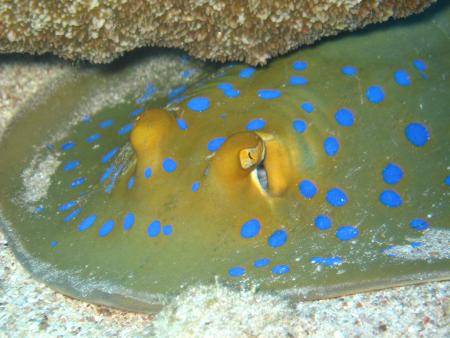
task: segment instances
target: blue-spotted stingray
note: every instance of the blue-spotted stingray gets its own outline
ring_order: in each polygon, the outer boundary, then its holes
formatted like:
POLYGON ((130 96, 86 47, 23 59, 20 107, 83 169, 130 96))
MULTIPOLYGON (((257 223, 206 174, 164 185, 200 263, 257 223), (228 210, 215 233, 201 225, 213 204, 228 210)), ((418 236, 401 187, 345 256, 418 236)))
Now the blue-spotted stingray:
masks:
MULTIPOLYGON (((233 64, 200 74, 195 84, 181 84, 164 93, 153 83, 138 100, 125 96, 121 102, 92 111, 86 119, 74 119, 73 107, 92 92, 99 78, 108 80, 109 74, 94 74, 89 80, 77 78, 51 94, 40 105, 33 106, 9 130, 1 145, 2 223, 19 260, 39 279, 61 292, 88 301, 137 311, 154 311, 187 286, 217 283, 233 287, 257 286, 257 290, 313 299, 430 280, 449 279, 450 163, 450 83, 450 10, 448 5, 438 13, 331 40, 279 58, 262 69, 233 64)), ((190 76, 191 69, 185 69, 181 77, 190 76)))

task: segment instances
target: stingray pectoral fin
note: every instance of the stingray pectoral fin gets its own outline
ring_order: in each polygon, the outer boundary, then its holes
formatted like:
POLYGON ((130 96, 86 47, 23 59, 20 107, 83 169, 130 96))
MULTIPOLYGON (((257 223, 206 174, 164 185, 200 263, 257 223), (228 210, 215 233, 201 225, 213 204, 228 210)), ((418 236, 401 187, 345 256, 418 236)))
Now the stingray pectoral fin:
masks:
POLYGON ((136 124, 130 136, 131 143, 138 159, 138 170, 150 166, 158 165, 161 160, 160 150, 165 142, 168 140, 174 129, 176 129, 176 119, 171 114, 164 110, 158 109, 149 109, 139 116, 136 121, 136 124))

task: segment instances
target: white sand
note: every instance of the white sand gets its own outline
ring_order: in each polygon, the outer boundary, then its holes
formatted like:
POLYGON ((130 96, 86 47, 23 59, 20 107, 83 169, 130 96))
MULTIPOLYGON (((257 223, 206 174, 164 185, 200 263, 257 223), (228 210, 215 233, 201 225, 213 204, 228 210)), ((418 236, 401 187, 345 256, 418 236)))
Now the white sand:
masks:
MULTIPOLYGON (((305 336, 322 337, 400 336, 421 337, 449 337, 450 294, 449 290, 450 282, 430 283, 320 301, 291 303, 285 299, 249 292, 237 292, 214 286, 187 290, 156 316, 123 312, 89 304, 71 299, 53 291, 30 277, 13 256, 3 235, 0 232, 0 337, 69 337, 73 336, 102 337, 122 336, 127 337, 153 336, 164 337, 297 337, 305 336)), ((37 92, 39 87, 64 75, 71 65, 44 58, 35 59, 21 56, 17 59, 2 56, 0 60, 0 135, 22 103, 37 92)))

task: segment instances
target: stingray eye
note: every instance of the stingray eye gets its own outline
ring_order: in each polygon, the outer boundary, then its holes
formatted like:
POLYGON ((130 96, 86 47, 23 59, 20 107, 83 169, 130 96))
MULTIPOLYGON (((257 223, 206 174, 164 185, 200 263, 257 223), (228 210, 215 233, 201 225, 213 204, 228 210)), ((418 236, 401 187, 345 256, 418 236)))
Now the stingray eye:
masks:
POLYGON ((258 134, 262 140, 264 150, 262 158, 258 163, 252 172, 252 178, 256 184, 258 184, 261 189, 273 196, 280 196, 287 190, 292 179, 292 167, 290 157, 286 147, 275 137, 271 134, 269 134, 258 132, 258 134))
POLYGON ((268 187, 268 183, 267 172, 264 166, 265 152, 265 146, 263 141, 258 143, 257 147, 243 149, 239 152, 239 156, 241 167, 246 170, 253 167, 254 168, 250 174, 255 182, 255 183, 259 185, 262 190, 267 191, 268 187))
POLYGON ((223 145, 218 149, 213 158, 210 170, 213 176, 217 178, 217 182, 225 182, 229 187, 234 186, 238 183, 247 181, 260 163, 264 160, 265 154, 265 147, 264 142, 259 135, 255 133, 244 132, 229 136, 223 145))
POLYGON ((245 132, 231 135, 215 154, 212 161, 211 169, 211 173, 213 177, 217 178, 217 182, 226 183, 229 190, 239 182, 248 182, 249 178, 253 185, 259 189, 262 193, 272 196, 278 196, 282 194, 287 190, 292 179, 292 169, 290 157, 286 147, 273 135, 259 132, 245 132))
POLYGON ((255 168, 254 172, 256 173, 256 177, 259 184, 261 188, 265 191, 269 190, 268 189, 268 176, 267 171, 264 165, 264 161, 263 161, 255 168))
POLYGON ((263 161, 265 153, 265 149, 264 144, 263 142, 259 142, 255 147, 242 149, 239 153, 239 157, 240 163, 242 168, 246 170, 252 167, 256 166, 261 162, 263 161))

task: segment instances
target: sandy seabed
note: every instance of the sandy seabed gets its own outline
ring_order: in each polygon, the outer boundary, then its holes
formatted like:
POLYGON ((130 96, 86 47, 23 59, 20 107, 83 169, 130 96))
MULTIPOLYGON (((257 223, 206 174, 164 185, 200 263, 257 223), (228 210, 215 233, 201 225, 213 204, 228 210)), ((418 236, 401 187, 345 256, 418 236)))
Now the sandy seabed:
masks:
MULTIPOLYGON (((260 293, 232 291, 219 286, 203 287, 189 289, 179 296, 161 312, 155 315, 130 313, 90 304, 63 296, 31 278, 14 257, 4 236, 0 232, 0 337, 69 337, 73 336, 96 337, 140 337, 144 336, 169 337, 364 337, 372 336, 391 337, 450 337, 450 321, 449 282, 428 283, 414 286, 402 287, 320 301, 290 303, 285 299, 260 293)), ((40 87, 63 76, 65 71, 74 65, 46 57, 2 56, 0 60, 0 135, 23 104, 38 91, 40 87)))

